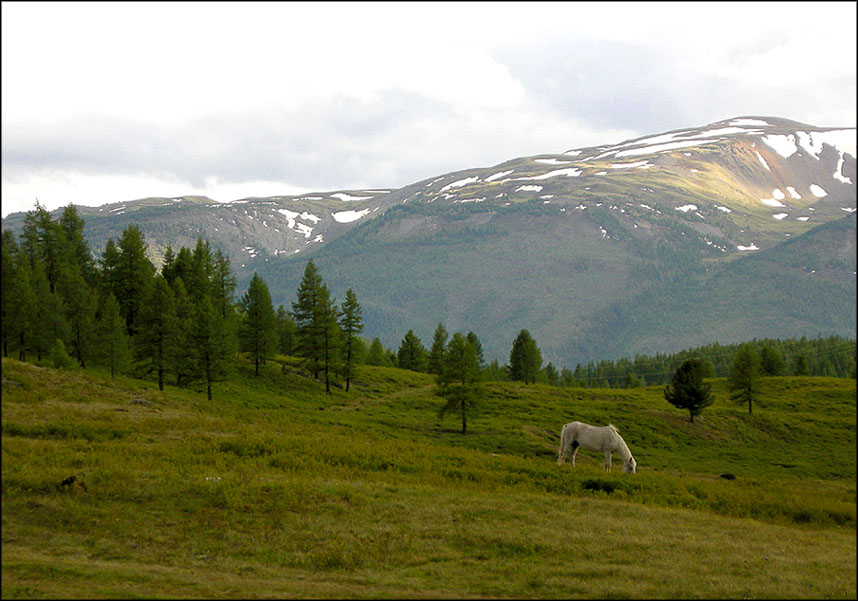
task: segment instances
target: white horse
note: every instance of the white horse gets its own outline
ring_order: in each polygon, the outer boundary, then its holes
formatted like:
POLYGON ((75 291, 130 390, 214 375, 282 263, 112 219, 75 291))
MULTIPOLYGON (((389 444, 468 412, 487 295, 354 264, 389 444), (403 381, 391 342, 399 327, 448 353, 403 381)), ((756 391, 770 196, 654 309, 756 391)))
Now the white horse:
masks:
POLYGON ((619 434, 617 428, 612 425, 601 427, 574 421, 563 426, 561 434, 561 442, 558 454, 558 465, 562 465, 571 450, 571 463, 574 468, 576 455, 579 447, 589 450, 603 452, 605 456, 605 471, 610 471, 612 453, 617 452, 624 464, 623 468, 626 473, 636 473, 636 462, 625 442, 619 434))

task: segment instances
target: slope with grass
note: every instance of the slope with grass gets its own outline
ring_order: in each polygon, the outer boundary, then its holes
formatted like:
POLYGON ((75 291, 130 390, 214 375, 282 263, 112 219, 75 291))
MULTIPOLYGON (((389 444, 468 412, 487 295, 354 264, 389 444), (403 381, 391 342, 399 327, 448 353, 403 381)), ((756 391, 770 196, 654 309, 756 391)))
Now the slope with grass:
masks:
POLYGON ((440 404, 430 376, 389 368, 361 367, 348 394, 336 389, 331 397, 304 375, 295 359, 280 357, 255 378, 249 365, 216 388, 213 402, 197 391, 170 388, 160 393, 152 383, 93 372, 58 371, 3 358, 2 435, 2 597, 472 597, 855 597, 855 380, 815 378, 767 379, 752 416, 729 400, 724 380, 713 380, 716 402, 693 424, 663 400, 660 388, 625 390, 566 389, 489 382, 466 437, 458 433, 456 419, 438 419, 440 404), (638 461, 639 474, 601 471, 601 455, 580 451, 576 468, 555 465, 560 425, 573 419, 617 425, 638 461))

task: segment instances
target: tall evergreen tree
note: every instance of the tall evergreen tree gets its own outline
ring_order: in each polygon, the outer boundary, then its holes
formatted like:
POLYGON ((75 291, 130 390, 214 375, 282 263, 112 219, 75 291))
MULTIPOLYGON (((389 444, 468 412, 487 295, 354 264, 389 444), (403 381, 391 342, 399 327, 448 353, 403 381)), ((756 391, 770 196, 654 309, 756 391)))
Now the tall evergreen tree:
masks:
POLYGON ((169 349, 168 357, 171 364, 170 370, 176 375, 176 386, 186 386, 195 378, 196 368, 194 336, 195 312, 195 307, 185 287, 183 279, 176 278, 172 287, 175 303, 175 329, 173 337, 173 342, 169 349))
POLYGON ((2 230, 2 275, 0 281, 3 287, 3 293, 0 297, 0 304, 2 308, 0 312, 0 328, 2 328, 2 355, 7 358, 10 340, 15 337, 12 332, 14 328, 10 318, 13 305, 12 294, 6 292, 11 290, 16 275, 16 263, 20 250, 10 230, 2 230))
POLYGON ((278 337, 278 352, 284 355, 294 356, 297 344, 297 336, 295 323, 291 316, 282 305, 279 305, 275 315, 277 323, 278 337))
POLYGON ((316 324, 320 346, 321 367, 324 375, 326 393, 331 394, 331 378, 339 369, 340 364, 341 334, 338 319, 339 311, 326 285, 324 284, 318 289, 318 296, 316 324))
POLYGON ((409 330, 406 334, 401 343, 397 354, 398 364, 398 368, 421 372, 425 372, 427 363, 427 352, 420 339, 414 334, 413 330, 409 330))
POLYGON ((26 361, 27 352, 33 347, 36 315, 35 317, 36 298, 33 290, 31 265, 25 254, 21 253, 16 257, 14 273, 12 280, 3 282, 4 286, 3 295, 6 299, 7 314, 4 321, 8 336, 12 347, 17 349, 19 361, 26 361))
POLYGON ((229 338, 229 333, 224 319, 213 306, 209 295, 205 295, 196 307, 193 336, 196 364, 196 370, 195 375, 205 383, 206 387, 208 400, 212 400, 212 383, 224 380, 228 376, 233 347, 229 338))
POLYGON ((509 359, 510 376, 513 381, 522 381, 526 384, 536 382, 542 362, 541 353, 535 342, 527 329, 522 329, 514 341, 509 359))
POLYGON ((345 381, 345 391, 349 392, 350 382, 353 374, 355 361, 357 357, 357 349, 361 342, 359 335, 363 331, 362 309, 350 287, 346 293, 345 299, 341 307, 340 322, 340 328, 342 332, 343 367, 342 374, 345 381))
POLYGON ((239 330, 239 349, 250 354, 251 359, 254 363, 255 375, 259 376, 259 366, 264 363, 277 350, 277 325, 268 287, 262 278, 254 271, 247 291, 240 300, 240 307, 242 311, 241 324, 239 330))
POLYGON ((308 370, 317 378, 322 368, 322 343, 319 337, 319 329, 316 321, 319 314, 318 300, 319 292, 323 282, 312 260, 307 263, 301 282, 297 291, 297 300, 292 305, 292 312, 296 327, 298 342, 298 352, 303 359, 308 370))
POLYGON ((155 373, 159 390, 164 390, 165 379, 172 363, 171 353, 178 345, 182 332, 180 331, 181 325, 177 319, 175 295, 164 277, 157 274, 148 292, 139 316, 140 329, 135 339, 135 351, 144 374, 155 373))
POLYGON ((70 331, 70 354, 77 360, 81 367, 86 368, 86 363, 94 349, 94 343, 97 302, 95 293, 85 281, 76 265, 67 264, 62 267, 57 284, 57 290, 61 295, 66 311, 66 318, 70 331))
POLYGON ((462 434, 466 434, 467 422, 467 410, 474 407, 480 395, 481 390, 478 383, 480 370, 475 348, 470 340, 465 336, 458 332, 453 335, 445 350, 442 373, 436 377, 439 394, 446 399, 446 404, 440 409, 440 416, 453 411, 460 413, 462 422, 462 434))
POLYGON ((693 358, 685 361, 675 372, 670 383, 664 388, 664 397, 671 404, 678 408, 689 410, 689 422, 694 422, 694 417, 700 415, 702 409, 711 405, 714 399, 711 390, 711 385, 704 382, 705 368, 704 364, 700 359, 693 358))
POLYGON ((116 372, 125 373, 131 365, 131 358, 130 341, 125 330, 125 323, 120 313, 119 305, 112 293, 106 297, 101 309, 99 318, 96 323, 94 355, 97 360, 109 368, 111 377, 115 377, 116 372))
POLYGON ((388 358, 387 353, 378 337, 374 337, 370 345, 366 361, 367 365, 380 366, 390 366, 390 362, 388 358))
POLYGON ((232 312, 234 304, 233 299, 236 286, 236 279, 232 272, 229 258, 218 248, 214 254, 211 275, 211 280, 213 300, 213 304, 224 318, 228 317, 232 312))
POLYGON ((127 332, 133 337, 138 333, 138 316, 155 272, 155 268, 146 255, 146 246, 142 232, 137 225, 133 224, 125 228, 117 245, 118 261, 113 274, 115 279, 115 287, 112 291, 120 305, 121 314, 126 321, 127 332))
POLYGON ((779 351, 773 347, 768 345, 763 347, 760 353, 760 365, 761 373, 768 376, 779 376, 783 370, 783 358, 779 351))
POLYGON ((35 209, 25 214, 22 235, 22 250, 29 260, 31 268, 35 262, 39 261, 43 264, 52 292, 56 287, 64 253, 64 232, 57 222, 53 221, 49 213, 37 201, 35 209))
POLYGON ((752 403, 758 392, 759 365, 760 361, 758 355, 750 343, 741 345, 736 353, 728 380, 728 385, 731 392, 731 398, 736 401, 748 404, 748 414, 752 415, 752 403))
POLYGON ((58 222, 63 234, 65 261, 77 265, 85 282, 93 289, 98 285, 98 275, 94 260, 84 233, 84 221, 79 215, 75 206, 71 204, 64 208, 58 222))
POLYGON ((483 349, 482 345, 479 339, 475 333, 470 330, 467 334, 467 338, 471 343, 474 347, 477 358, 478 365, 481 370, 485 367, 485 361, 483 349))
POLYGON ((439 375, 443 369, 444 354, 449 336, 447 331, 443 324, 439 323, 433 335, 433 341, 428 360, 428 373, 439 375))
POLYGON ((46 354, 52 345, 57 339, 68 340, 70 335, 69 329, 65 317, 65 308, 60 296, 59 292, 51 292, 49 283, 41 263, 37 263, 33 266, 32 275, 32 283, 35 300, 35 318, 33 336, 34 350, 39 361, 46 354))

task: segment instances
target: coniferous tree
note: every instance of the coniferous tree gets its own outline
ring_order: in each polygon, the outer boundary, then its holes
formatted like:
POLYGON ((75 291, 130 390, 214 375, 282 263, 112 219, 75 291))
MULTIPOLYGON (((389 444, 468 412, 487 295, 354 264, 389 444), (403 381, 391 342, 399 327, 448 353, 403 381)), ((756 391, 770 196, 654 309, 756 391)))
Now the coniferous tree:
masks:
POLYGON ((760 365, 761 373, 768 376, 776 376, 780 375, 783 369, 783 359, 780 353, 777 349, 770 346, 764 346, 760 353, 760 365))
POLYGON ((478 365, 481 370, 485 367, 485 362, 483 348, 481 343, 479 339, 475 333, 470 330, 467 334, 467 338, 471 343, 474 347, 477 358, 478 365))
POLYGON ((397 355, 398 367, 402 369, 408 369, 413 371, 426 372, 427 357, 427 353, 420 340, 414 333, 413 330, 409 330, 402 341, 397 355))
POLYGON ((84 233, 84 221, 78 214, 76 207, 71 204, 64 208, 58 221, 59 226, 63 233, 63 237, 65 261, 78 266, 85 282, 93 289, 98 285, 98 275, 94 260, 84 233))
POLYGON ((296 326, 294 321, 291 316, 282 305, 279 305, 275 317, 276 317, 278 336, 278 353, 285 355, 294 355, 296 350, 297 340, 296 326))
POLYGON ((797 355, 795 361, 794 374, 797 376, 805 376, 810 375, 810 370, 808 362, 804 355, 797 355))
POLYGON ((550 361, 543 370, 547 383, 552 386, 557 386, 559 383, 559 375, 556 369, 550 361))
POLYGON ((175 301, 175 320, 176 325, 172 344, 169 348, 168 357, 171 363, 171 371, 176 375, 176 386, 187 386, 193 379, 196 371, 195 364, 194 326, 195 320, 195 313, 194 306, 185 288, 184 281, 180 278, 176 278, 172 288, 175 301))
POLYGON ((513 381, 522 381, 526 384, 536 382, 542 362, 541 353, 535 342, 527 329, 522 329, 514 341, 509 360, 510 376, 513 381))
POLYGON ((86 362, 94 350, 95 322, 95 315, 97 307, 97 301, 95 293, 85 281, 78 267, 67 263, 61 268, 57 285, 57 290, 61 295, 66 311, 66 320, 69 326, 70 336, 70 353, 77 360, 81 367, 86 367, 86 362))
POLYGON ((433 335, 433 341, 430 352, 427 365, 428 369, 428 373, 439 375, 443 369, 443 360, 448 338, 448 332, 442 323, 439 323, 433 335))
POLYGON ((32 338, 33 348, 39 361, 57 338, 68 340, 69 332, 65 319, 65 311, 58 292, 50 292, 50 286, 41 263, 37 262, 33 265, 32 276, 32 288, 35 300, 32 338))
POLYGON ((340 313, 325 283, 318 289, 318 298, 316 323, 320 345, 321 370, 324 374, 325 388, 327 394, 331 394, 331 384, 332 376, 339 371, 341 354, 341 333, 338 319, 340 313))
POLYGON ((143 235, 138 226, 132 224, 125 228, 117 245, 118 261, 113 273, 115 286, 112 291, 120 305, 121 314, 126 321, 126 329, 130 336, 135 337, 139 329, 138 316, 155 272, 155 268, 146 256, 146 246, 143 235))
POLYGON ((221 313, 222 317, 226 318, 232 314, 234 304, 233 301, 236 284, 236 279, 232 272, 229 258, 219 248, 214 254, 211 275, 211 281, 213 304, 217 310, 221 313))
POLYGON ((742 403, 747 402, 749 415, 752 415, 752 403, 758 392, 759 362, 759 357, 751 345, 747 343, 740 346, 734 359, 728 381, 728 385, 731 392, 731 398, 742 403))
POLYGON ((35 209, 25 214, 22 236, 22 251, 29 258, 31 269, 35 262, 39 261, 43 264, 49 283, 51 291, 55 290, 59 276, 60 269, 63 262, 64 232, 57 222, 53 221, 49 213, 37 201, 35 209))
POLYGON ((118 301, 110 293, 106 298, 101 309, 100 316, 96 324, 95 335, 94 355, 97 360, 108 367, 112 378, 117 372, 122 373, 127 371, 131 364, 131 357, 130 342, 125 329, 125 323, 120 313, 118 301))
POLYGON ((144 374, 155 373, 159 390, 164 390, 165 379, 172 363, 171 354, 181 337, 180 324, 177 318, 175 295, 163 275, 155 276, 139 316, 140 329, 135 339, 136 354, 144 374))
POLYGON ((208 400, 212 400, 212 383, 224 380, 228 376, 233 347, 229 338, 229 332, 225 324, 225 320, 213 306, 209 295, 205 295, 196 307, 194 319, 193 341, 195 354, 195 376, 204 382, 206 386, 208 400))
POLYGON ((689 410, 689 422, 694 422, 694 417, 700 415, 702 409, 711 405, 714 399, 711 390, 711 385, 704 382, 705 366, 701 360, 694 358, 685 361, 675 372, 670 383, 664 388, 664 397, 671 404, 678 408, 689 410))
POLYGON ((445 350, 442 373, 436 377, 439 394, 446 399, 446 403, 441 409, 439 414, 442 418, 446 413, 455 411, 460 413, 462 421, 462 435, 466 434, 467 422, 467 410, 474 407, 480 395, 481 391, 478 383, 480 371, 476 351, 471 341, 465 336, 458 332, 453 335, 445 350))
POLYGON ((259 376, 259 366, 264 363, 277 349, 277 337, 276 320, 268 288, 263 279, 254 272, 247 291, 240 300, 240 306, 243 313, 239 330, 239 350, 249 353, 255 369, 255 375, 259 376))
POLYGON ((390 362, 387 353, 379 339, 376 336, 371 342, 366 360, 367 365, 380 366, 390 366, 390 362))
POLYGON ((354 365, 357 358, 357 349, 361 342, 359 335, 363 329, 362 314, 362 309, 350 287, 346 293, 345 299, 342 305, 339 324, 342 332, 343 369, 342 374, 345 381, 345 391, 348 392, 354 369, 354 365))
POLYGON ((10 230, 2 230, 2 273, 0 277, 3 287, 3 293, 0 297, 0 304, 2 308, 0 312, 0 328, 2 328, 2 355, 7 358, 13 327, 11 322, 12 294, 7 292, 11 287, 15 277, 17 256, 20 250, 10 230))
POLYGON ((16 258, 16 263, 12 280, 3 282, 4 286, 3 296, 7 297, 6 304, 7 315, 4 320, 6 331, 12 347, 17 349, 19 361, 26 361, 27 352, 34 346, 35 315, 36 299, 33 289, 32 280, 32 272, 29 259, 21 252, 16 258))
POLYGON ((317 378, 322 368, 322 342, 319 336, 320 331, 316 320, 320 312, 318 298, 320 289, 322 285, 322 279, 311 259, 307 264, 301 282, 297 291, 297 301, 292 303, 292 312, 296 327, 298 342, 298 352, 303 359, 308 370, 317 378))

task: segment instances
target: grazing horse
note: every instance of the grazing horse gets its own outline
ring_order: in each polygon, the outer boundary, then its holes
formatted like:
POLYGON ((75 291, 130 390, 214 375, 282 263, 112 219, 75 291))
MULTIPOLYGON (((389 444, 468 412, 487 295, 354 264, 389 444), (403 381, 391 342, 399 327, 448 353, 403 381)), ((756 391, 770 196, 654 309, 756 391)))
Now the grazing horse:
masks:
POLYGON ((604 426, 594 426, 580 422, 574 421, 563 426, 561 434, 561 442, 558 454, 558 465, 562 464, 571 450, 571 463, 574 468, 576 455, 579 447, 589 450, 603 452, 605 456, 605 471, 611 471, 611 456, 613 452, 617 452, 624 464, 623 468, 626 473, 636 473, 636 462, 625 442, 619 434, 617 428, 612 425, 604 426))

